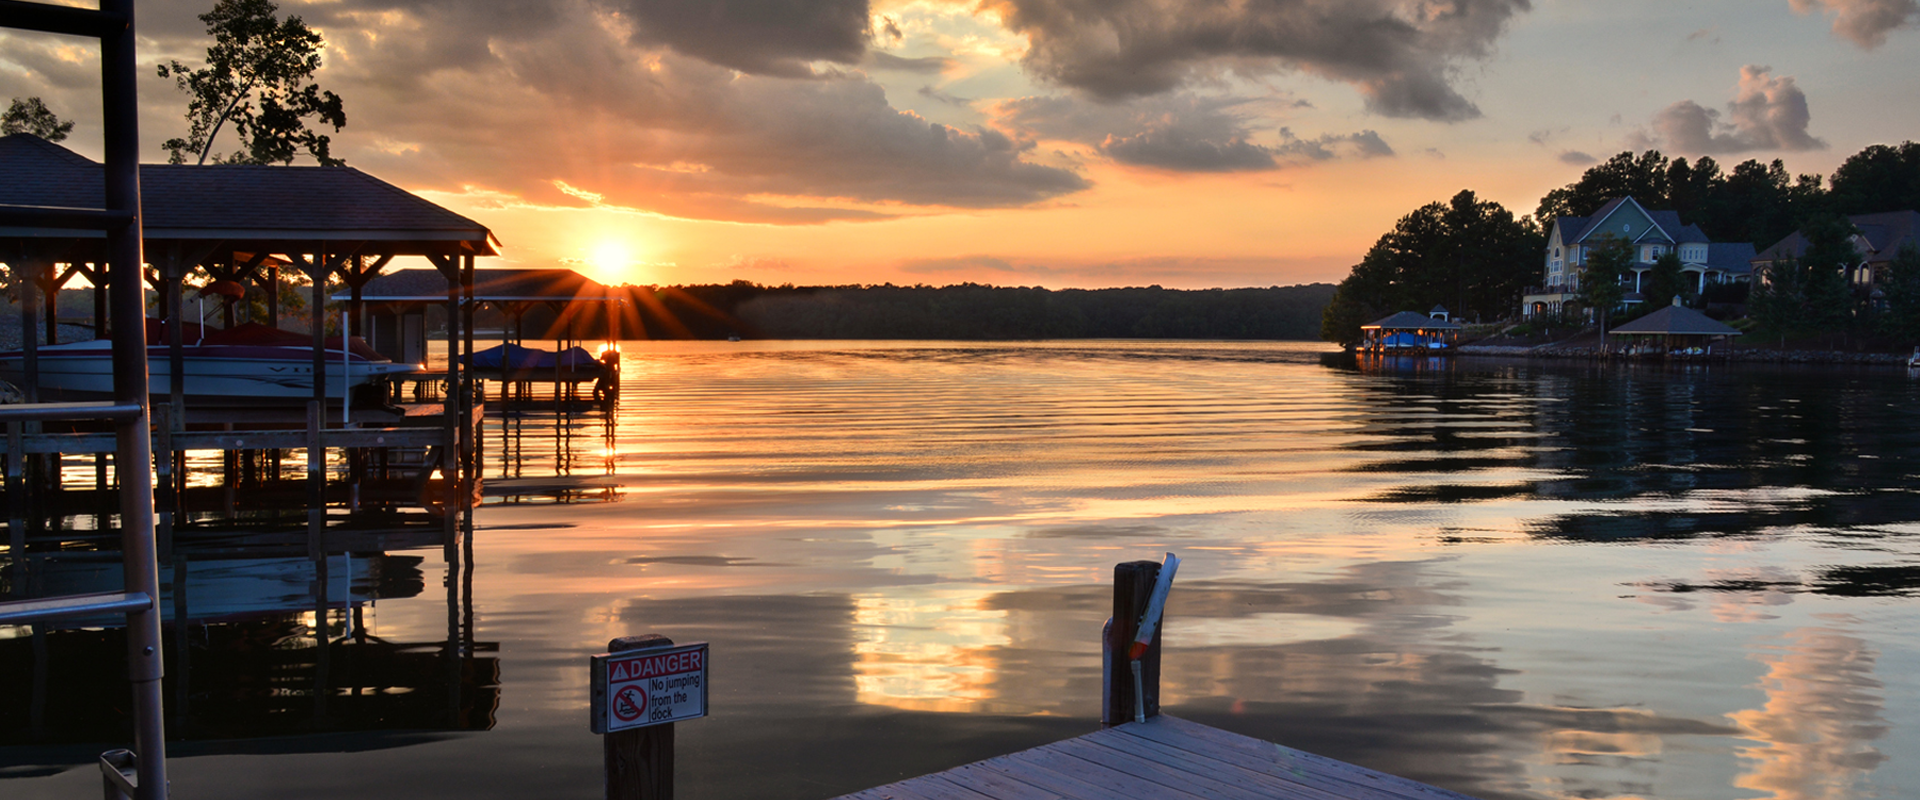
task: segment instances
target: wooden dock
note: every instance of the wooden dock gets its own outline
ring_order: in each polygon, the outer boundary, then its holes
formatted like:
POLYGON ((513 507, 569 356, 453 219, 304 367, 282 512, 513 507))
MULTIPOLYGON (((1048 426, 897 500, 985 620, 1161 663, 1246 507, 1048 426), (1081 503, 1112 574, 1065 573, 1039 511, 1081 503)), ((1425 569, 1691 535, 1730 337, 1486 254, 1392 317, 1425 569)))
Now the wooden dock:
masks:
POLYGON ((842 796, 839 800, 1241 800, 1473 800, 1465 795, 1173 717, 1161 715, 1048 745, 842 796))

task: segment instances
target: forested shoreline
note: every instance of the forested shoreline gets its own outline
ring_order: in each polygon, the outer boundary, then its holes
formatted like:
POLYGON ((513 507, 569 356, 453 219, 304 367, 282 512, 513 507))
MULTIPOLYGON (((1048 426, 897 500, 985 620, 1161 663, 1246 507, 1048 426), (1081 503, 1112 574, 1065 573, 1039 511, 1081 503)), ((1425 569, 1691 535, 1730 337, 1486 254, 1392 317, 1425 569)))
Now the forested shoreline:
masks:
POLYGON ((1318 337, 1321 314, 1335 288, 1326 283, 1264 288, 1183 290, 1158 287, 1052 290, 1039 287, 999 287, 969 283, 939 287, 880 285, 799 287, 759 285, 739 280, 728 284, 667 287, 635 287, 640 324, 648 338, 673 338, 872 339, 1004 340, 1101 338, 1310 340, 1318 337))
MULTIPOLYGON (((1392 313, 1446 304, 1457 320, 1492 323, 1517 317, 1526 288, 1543 284, 1544 248, 1554 218, 1591 216, 1612 199, 1631 196, 1649 210, 1674 210, 1685 224, 1697 226, 1714 242, 1749 242, 1758 253, 1799 229, 1813 244, 1796 261, 1761 267, 1764 279, 1748 284, 1713 286, 1702 296, 1678 276, 1679 260, 1647 276, 1656 282, 1652 297, 1680 296, 1685 304, 1745 325, 1751 333, 1793 339, 1874 337, 1897 349, 1920 342, 1920 261, 1898 261, 1879 288, 1845 283, 1848 265, 1857 263, 1848 215, 1920 209, 1920 142, 1875 144, 1849 157, 1829 176, 1790 173, 1783 161, 1746 160, 1726 172, 1710 157, 1670 159, 1656 150, 1621 153, 1586 170, 1578 180, 1546 193, 1532 215, 1521 216, 1468 190, 1413 210, 1382 235, 1339 285, 1325 315, 1321 338, 1350 347, 1360 339, 1360 325, 1392 313)), ((1658 301, 1620 309, 1623 280, 1632 257, 1621 251, 1607 280, 1582 281, 1581 304, 1601 310, 1600 320, 1617 323, 1661 307, 1658 301)), ((1561 328, 1586 322, 1585 310, 1548 322, 1561 328)))

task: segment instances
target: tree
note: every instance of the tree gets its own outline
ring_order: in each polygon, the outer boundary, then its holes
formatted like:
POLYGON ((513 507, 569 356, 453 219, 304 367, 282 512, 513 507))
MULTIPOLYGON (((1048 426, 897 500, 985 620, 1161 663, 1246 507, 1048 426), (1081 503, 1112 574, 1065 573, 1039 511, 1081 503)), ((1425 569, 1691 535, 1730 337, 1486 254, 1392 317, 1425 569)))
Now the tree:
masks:
POLYGON ((1880 319, 1882 333, 1904 344, 1920 345, 1920 249, 1909 243, 1902 248, 1890 264, 1884 289, 1886 312, 1880 319))
POLYGON ((1844 214, 1861 214, 1899 210, 1920 209, 1920 143, 1907 141, 1897 148, 1879 144, 1870 146, 1850 157, 1835 171, 1830 182, 1834 211, 1844 214))
POLYGON ((32 134, 53 143, 65 140, 75 125, 70 121, 61 121, 37 96, 25 99, 13 98, 9 107, 0 118, 0 135, 11 135, 21 133, 32 134))
POLYGON ((1752 293, 1749 313, 1761 327, 1779 335, 1838 332, 1850 322, 1846 271, 1860 260, 1851 240, 1854 230, 1844 218, 1832 215, 1814 217, 1801 231, 1808 243, 1798 259, 1772 263, 1764 269, 1764 283, 1752 293))
POLYGON ((1837 332, 1850 324, 1849 279, 1862 260, 1852 241, 1857 230, 1842 216, 1827 214, 1813 217, 1801 230, 1809 243, 1797 262, 1802 272, 1803 298, 1802 320, 1807 329, 1820 333, 1837 332))
POLYGON ((1693 283, 1686 278, 1682 268, 1682 263, 1677 254, 1670 250, 1658 258, 1647 275, 1643 290, 1648 308, 1653 309, 1670 304, 1676 296, 1686 298, 1693 296, 1693 283))
POLYGON ((170 163, 184 163, 191 156, 199 163, 290 163, 302 148, 325 167, 345 163, 330 156, 330 138, 307 128, 309 117, 339 130, 346 124, 342 100, 331 91, 323 91, 309 80, 320 66, 324 40, 295 15, 281 21, 276 17, 277 7, 269 0, 219 0, 211 11, 200 16, 215 41, 207 50, 207 65, 195 71, 177 60, 159 67, 160 77, 171 77, 191 97, 186 115, 190 128, 189 137, 170 139, 162 145, 171 152, 170 163), (243 148, 223 158, 211 150, 222 128, 231 122, 243 148))
POLYGON ((1322 338, 1347 346, 1359 341, 1359 325, 1397 310, 1425 310, 1435 304, 1447 305, 1457 319, 1496 319, 1515 313, 1523 289, 1537 276, 1544 240, 1531 218, 1518 219, 1496 202, 1479 200, 1472 191, 1460 191, 1447 203, 1429 203, 1401 218, 1390 232, 1381 236, 1338 287, 1322 318, 1322 338))
POLYGON ((1548 192, 1533 216, 1545 226, 1558 216, 1590 216, 1612 198, 1632 196, 1646 208, 1664 208, 1669 206, 1670 184, 1670 165, 1667 158, 1658 151, 1648 150, 1637 157, 1630 151, 1620 153, 1607 161, 1589 168, 1576 183, 1548 192))
POLYGON ((1738 164, 1702 207, 1696 223, 1715 241, 1754 243, 1756 249, 1764 249, 1794 232, 1801 220, 1823 211, 1828 201, 1821 176, 1808 174, 1791 176, 1780 159, 1767 164, 1752 159, 1738 164))
POLYGON ((1606 233, 1600 239, 1600 244, 1587 254, 1583 265, 1578 293, 1580 300, 1597 314, 1602 334, 1607 330, 1609 316, 1623 301, 1625 292, 1622 282, 1632 263, 1632 245, 1625 240, 1606 233))

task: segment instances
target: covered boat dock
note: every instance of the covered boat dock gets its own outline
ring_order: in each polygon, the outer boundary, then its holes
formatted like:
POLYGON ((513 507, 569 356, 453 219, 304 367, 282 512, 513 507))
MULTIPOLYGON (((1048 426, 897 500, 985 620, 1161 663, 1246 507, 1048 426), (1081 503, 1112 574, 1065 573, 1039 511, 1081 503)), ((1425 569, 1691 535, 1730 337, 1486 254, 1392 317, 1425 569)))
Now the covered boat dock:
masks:
MULTIPOLYGON (((596 396, 617 391, 617 348, 627 295, 568 269, 478 269, 473 272, 470 299, 476 311, 492 308, 505 317, 500 346, 474 353, 469 363, 476 378, 499 380, 507 386, 502 397, 530 398, 533 384, 551 383, 556 399, 573 397, 577 383, 596 381, 596 396), (552 339, 552 352, 526 347, 530 325, 535 339, 552 339), (589 335, 605 336, 598 353, 585 348, 589 335)), ((404 269, 381 275, 368 282, 359 294, 366 313, 363 325, 373 346, 398 361, 419 362, 424 355, 427 309, 444 302, 442 280, 434 270, 404 269)), ((442 374, 423 372, 409 378, 421 392, 441 382, 442 374)))
POLYGON ((1404 311, 1361 326, 1362 341, 1358 348, 1360 352, 1401 354, 1427 352, 1438 354, 1450 351, 1457 343, 1462 327, 1453 321, 1408 311, 1404 311))
MULTIPOLYGON (((146 284, 158 294, 164 336, 147 344, 168 346, 168 392, 155 391, 154 455, 160 476, 160 533, 165 550, 175 522, 222 511, 186 507, 188 450, 223 450, 228 512, 236 485, 278 478, 280 449, 306 449, 309 525, 316 540, 323 539, 329 504, 357 511, 365 498, 379 505, 424 508, 450 540, 457 536, 455 519, 474 495, 478 416, 464 364, 471 352, 475 258, 498 254, 488 228, 351 167, 140 164, 139 171, 146 284), (272 327, 280 323, 282 298, 305 288, 305 323, 313 348, 310 375, 325 375, 329 322, 353 334, 364 287, 400 256, 425 259, 438 279, 436 299, 447 308, 448 383, 459 388, 433 404, 355 408, 348 392, 328 393, 327 381, 311 380, 314 395, 306 402, 217 407, 190 398, 182 370, 188 278, 263 315, 251 320, 272 327), (412 475, 407 491, 363 494, 362 484, 398 470, 412 475), (343 454, 346 485, 329 487, 327 451, 343 454), (329 312, 328 283, 347 286, 345 302, 329 312)), ((77 276, 104 290, 111 268, 101 232, 60 226, 57 220, 32 227, 0 227, 0 260, 8 263, 21 296, 25 401, 38 402, 38 357, 42 309, 49 343, 55 328, 53 295, 77 276)), ((83 210, 103 205, 103 165, 35 136, 19 134, 0 138, 0 205, 83 210)), ((109 453, 113 447, 88 427, 14 422, 8 443, 9 489, 15 531, 54 507, 31 507, 62 491, 57 478, 37 487, 25 484, 23 474, 58 475, 61 454, 109 453), (26 469, 31 458, 45 459, 40 469, 26 469)), ((94 314, 96 334, 109 334, 105 313, 94 314)), ((105 490, 106 471, 96 458, 99 490, 105 490)))
POLYGON ((1628 356, 1661 359, 1692 359, 1727 356, 1726 344, 1741 332, 1698 311, 1676 304, 1665 307, 1606 332, 1610 341, 1625 340, 1628 344, 1624 352, 1628 356))

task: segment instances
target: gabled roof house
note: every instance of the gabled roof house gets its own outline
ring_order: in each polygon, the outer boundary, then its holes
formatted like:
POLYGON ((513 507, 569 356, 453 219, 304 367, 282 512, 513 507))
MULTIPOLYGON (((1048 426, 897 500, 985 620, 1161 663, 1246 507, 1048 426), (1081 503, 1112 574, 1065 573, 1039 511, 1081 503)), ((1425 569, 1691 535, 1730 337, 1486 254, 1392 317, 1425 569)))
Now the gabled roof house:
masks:
MULTIPOLYGON (((1848 266, 1849 282, 1864 287, 1879 286, 1885 283, 1889 266, 1904 246, 1920 247, 1920 211, 1905 210, 1848 216, 1848 221, 1854 226, 1853 245, 1860 258, 1858 262, 1848 266)), ((1810 244, 1802 231, 1795 232, 1751 258, 1752 269, 1761 270, 1773 262, 1797 259, 1810 244)))
MULTIPOLYGON (((1587 257, 1610 238, 1625 241, 1633 247, 1631 274, 1625 281, 1626 303, 1635 304, 1649 300, 1641 293, 1647 274, 1662 255, 1671 252, 1679 256, 1683 272, 1692 275, 1698 291, 1704 291, 1708 284, 1744 281, 1750 279, 1753 248, 1749 243, 1714 243, 1696 226, 1684 223, 1674 210, 1648 210, 1630 196, 1611 200, 1587 217, 1561 216, 1552 221, 1544 256, 1543 284, 1527 292, 1523 300, 1522 316, 1560 312, 1566 304, 1576 300, 1587 257)), ((1652 302, 1667 303, 1671 298, 1651 298, 1652 302)))

